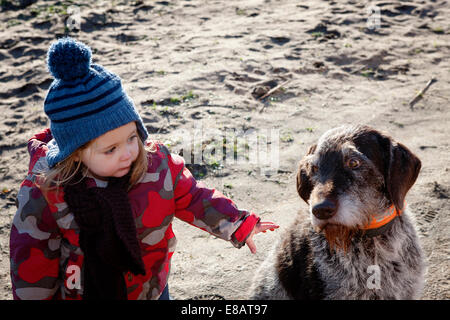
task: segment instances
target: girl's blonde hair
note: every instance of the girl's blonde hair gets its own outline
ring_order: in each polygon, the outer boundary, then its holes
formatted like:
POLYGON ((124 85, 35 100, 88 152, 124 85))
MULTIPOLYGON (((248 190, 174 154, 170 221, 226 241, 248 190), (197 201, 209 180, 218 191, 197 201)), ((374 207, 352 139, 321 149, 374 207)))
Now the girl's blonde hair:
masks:
MULTIPOLYGON (((38 184, 44 195, 49 191, 55 191, 59 192, 64 185, 68 183, 72 183, 76 184, 86 177, 87 177, 89 172, 87 167, 79 160, 81 156, 81 152, 90 146, 93 140, 80 147, 64 160, 58 163, 48 171, 40 175, 38 184), (73 181, 78 172, 81 172, 82 178, 78 181, 73 181)), ((131 173, 129 183, 128 191, 141 180, 147 171, 148 165, 148 158, 146 154, 156 152, 156 146, 153 141, 148 145, 144 145, 141 139, 138 139, 139 152, 137 158, 130 169, 131 173)))

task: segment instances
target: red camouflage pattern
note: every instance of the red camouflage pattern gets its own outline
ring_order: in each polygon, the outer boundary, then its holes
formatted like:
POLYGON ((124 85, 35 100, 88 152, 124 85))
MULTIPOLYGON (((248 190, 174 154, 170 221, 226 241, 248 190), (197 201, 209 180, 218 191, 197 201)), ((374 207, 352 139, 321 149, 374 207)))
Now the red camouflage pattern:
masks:
MULTIPOLYGON (((147 274, 136 276, 130 273, 124 274, 128 291, 128 299, 158 299, 167 283, 170 269, 170 262, 176 246, 176 239, 172 229, 172 219, 176 217, 218 237, 231 242, 235 247, 242 247, 259 219, 258 215, 244 210, 239 210, 233 202, 215 189, 208 189, 201 182, 197 182, 184 164, 183 158, 170 152, 162 143, 155 141, 156 152, 148 153, 149 164, 147 172, 140 182, 130 190, 128 194, 136 224, 137 233, 147 274)), ((79 229, 72 214, 64 201, 63 191, 47 193, 45 198, 36 182, 39 174, 49 169, 46 160, 47 144, 52 138, 50 130, 46 129, 31 138, 28 143, 30 162, 28 174, 20 187, 17 198, 18 208, 13 221, 10 237, 10 256, 13 299, 81 299, 83 284, 83 253, 78 244, 79 229)), ((105 182, 91 178, 87 186, 105 187, 105 182)))

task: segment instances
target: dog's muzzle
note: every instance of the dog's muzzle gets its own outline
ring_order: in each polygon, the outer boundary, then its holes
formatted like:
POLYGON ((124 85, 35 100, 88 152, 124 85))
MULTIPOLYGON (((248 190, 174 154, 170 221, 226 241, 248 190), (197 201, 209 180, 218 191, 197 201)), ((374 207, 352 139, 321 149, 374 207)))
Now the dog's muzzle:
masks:
POLYGON ((312 212, 313 214, 316 218, 321 220, 325 220, 329 219, 335 215, 337 211, 337 206, 335 202, 331 200, 327 199, 323 200, 323 201, 316 204, 312 207, 312 212))

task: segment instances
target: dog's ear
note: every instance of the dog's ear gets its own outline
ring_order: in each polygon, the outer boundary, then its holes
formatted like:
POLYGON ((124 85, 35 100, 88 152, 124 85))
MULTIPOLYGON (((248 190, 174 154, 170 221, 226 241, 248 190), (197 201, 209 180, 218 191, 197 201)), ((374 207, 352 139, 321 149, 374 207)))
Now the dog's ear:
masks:
POLYGON ((355 142, 360 150, 370 159, 374 162, 383 174, 385 182, 385 193, 387 197, 395 206, 398 210, 402 210, 406 194, 415 182, 421 168, 421 161, 407 147, 400 143, 395 142, 391 137, 387 135, 369 127, 363 127, 359 135, 355 138, 355 142), (374 143, 378 143, 379 148, 374 148, 374 143))
POLYGON ((406 194, 416 181, 421 167, 421 162, 407 147, 402 144, 391 141, 389 163, 387 173, 387 177, 385 178, 387 193, 392 202, 398 210, 402 210, 406 194))
POLYGON ((317 145, 315 144, 310 146, 307 153, 303 159, 299 162, 299 166, 297 176, 297 189, 298 193, 303 200, 308 203, 313 187, 309 174, 309 171, 306 159, 305 158, 309 155, 314 153, 316 149, 317 145))

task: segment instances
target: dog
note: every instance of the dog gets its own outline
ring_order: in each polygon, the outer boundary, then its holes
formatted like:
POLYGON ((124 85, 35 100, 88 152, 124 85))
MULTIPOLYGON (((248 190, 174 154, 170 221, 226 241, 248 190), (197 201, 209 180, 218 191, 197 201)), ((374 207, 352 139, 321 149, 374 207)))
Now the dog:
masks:
POLYGON ((421 161, 404 145, 395 141, 387 135, 367 126, 358 125, 337 127, 328 131, 309 150, 299 164, 296 183, 299 196, 309 204, 310 222, 298 216, 257 271, 252 283, 249 294, 251 299, 265 300, 298 299, 339 299, 420 299, 424 284, 425 261, 412 218, 405 204, 405 196, 416 180, 421 168, 421 161))

